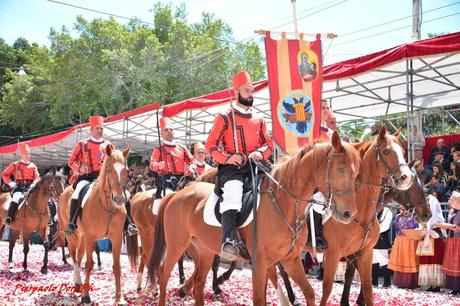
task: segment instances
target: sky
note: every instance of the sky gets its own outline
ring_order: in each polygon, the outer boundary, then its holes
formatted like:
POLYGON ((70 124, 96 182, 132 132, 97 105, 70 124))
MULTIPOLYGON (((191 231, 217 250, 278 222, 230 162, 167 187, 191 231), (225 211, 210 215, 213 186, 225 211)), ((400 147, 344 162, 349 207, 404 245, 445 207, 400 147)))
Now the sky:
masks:
MULTIPOLYGON (((296 0, 299 32, 310 33, 335 33, 339 37, 331 41, 323 40, 324 60, 326 65, 378 51, 412 41, 412 0, 296 0)), ((187 0, 177 1, 163 1, 176 6, 181 3, 185 3, 189 22, 198 22, 203 11, 210 12, 230 25, 237 41, 252 37, 260 41, 253 31, 258 29, 293 32, 294 28, 291 0, 187 0)), ((0 0, 0 37, 10 45, 19 37, 23 37, 32 42, 49 46, 48 36, 51 28, 60 29, 64 25, 71 30, 78 14, 89 20, 96 18, 109 18, 109 16, 45 0, 0 0)), ((422 17, 422 39, 427 38, 427 33, 454 32, 460 31, 460 0, 421 0, 424 13, 422 17)), ((157 1, 147 0, 59 0, 61 2, 130 18, 135 16, 146 22, 154 22, 150 10, 157 1)), ((115 18, 123 24, 126 20, 115 18)))

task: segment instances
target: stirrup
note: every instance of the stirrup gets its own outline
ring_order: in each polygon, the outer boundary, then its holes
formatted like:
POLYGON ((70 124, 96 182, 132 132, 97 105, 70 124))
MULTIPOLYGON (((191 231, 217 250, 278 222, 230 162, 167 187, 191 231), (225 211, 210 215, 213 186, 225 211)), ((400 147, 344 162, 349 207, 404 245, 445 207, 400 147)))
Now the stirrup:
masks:
POLYGON ((222 247, 219 257, 220 255, 221 260, 229 262, 235 261, 237 258, 239 254, 239 249, 235 241, 228 238, 227 239, 222 245, 222 247))
POLYGON ((65 229, 65 231, 64 229, 65 234, 69 236, 74 234, 76 229, 76 225, 72 223, 69 223, 65 229))
POLYGON ((11 225, 11 224, 13 221, 11 217, 7 216, 4 220, 3 223, 8 226, 11 225))
POLYGON ((131 224, 128 224, 126 231, 125 229, 125 234, 129 236, 133 236, 139 233, 139 232, 138 228, 134 225, 130 223, 131 224))

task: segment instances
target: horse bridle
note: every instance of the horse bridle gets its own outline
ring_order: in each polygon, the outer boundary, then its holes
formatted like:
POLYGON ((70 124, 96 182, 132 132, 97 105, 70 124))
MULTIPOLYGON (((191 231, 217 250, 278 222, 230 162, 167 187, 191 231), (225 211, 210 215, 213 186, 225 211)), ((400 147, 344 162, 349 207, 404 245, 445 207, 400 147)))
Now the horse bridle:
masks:
POLYGON ((260 162, 252 160, 255 164, 265 175, 270 181, 269 186, 266 191, 260 193, 268 193, 276 211, 291 233, 292 234, 290 247, 286 257, 290 254, 293 249, 299 235, 303 228, 307 216, 312 206, 311 204, 319 204, 328 207, 332 204, 332 199, 334 195, 339 195, 350 194, 354 192, 354 188, 342 190, 333 188, 332 183, 332 166, 334 158, 346 154, 342 153, 332 152, 328 154, 327 172, 328 174, 328 198, 324 201, 318 201, 312 198, 306 199, 297 197, 290 192, 263 167, 259 167, 260 162), (273 184, 295 201, 295 228, 291 225, 289 221, 282 211, 276 198, 274 192, 273 184), (299 204, 302 202, 309 204, 304 214, 301 214, 299 210, 299 204))
POLYGON ((383 149, 383 155, 380 149, 381 142, 378 140, 375 144, 375 150, 377 157, 377 161, 381 160, 383 166, 386 172, 389 177, 389 181, 388 186, 392 187, 393 188, 397 188, 396 183, 400 178, 396 176, 396 171, 397 171, 401 172, 399 173, 402 174, 402 172, 400 168, 403 166, 408 166, 407 162, 402 162, 398 164, 395 171, 392 171, 392 170, 384 158, 384 155, 386 155, 389 153, 387 149, 383 149))
MULTIPOLYGON (((118 205, 120 205, 120 201, 114 201, 113 197, 112 186, 110 182, 110 179, 107 179, 107 183, 109 188, 109 193, 107 193, 103 186, 103 190, 105 197, 106 200, 109 200, 113 202, 118 205)), ((109 164, 108 164, 105 170, 106 173, 111 173, 113 166, 113 164, 111 163, 109 164)), ((125 187, 120 181, 119 183, 122 187, 123 191, 121 203, 123 203, 123 199, 125 198, 125 192, 124 194, 125 187)))

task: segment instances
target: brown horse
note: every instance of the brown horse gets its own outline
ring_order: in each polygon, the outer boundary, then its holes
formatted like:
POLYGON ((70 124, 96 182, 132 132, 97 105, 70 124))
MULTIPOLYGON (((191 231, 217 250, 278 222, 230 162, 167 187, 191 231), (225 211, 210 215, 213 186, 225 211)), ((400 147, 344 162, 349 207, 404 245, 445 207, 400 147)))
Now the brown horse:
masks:
MULTIPOLYGON (((304 273, 299 256, 307 237, 307 229, 304 225, 304 212, 309 199, 316 187, 326 194, 335 218, 343 222, 350 222, 356 213, 355 200, 355 180, 359 172, 360 164, 359 155, 351 145, 341 143, 338 134, 334 132, 331 144, 320 144, 304 149, 276 167, 271 173, 276 183, 265 176, 261 184, 260 206, 256 216, 265 222, 258 222, 256 228, 256 252, 252 254, 253 272, 253 300, 255 305, 266 305, 266 287, 268 274, 273 271, 274 265, 280 262, 288 273, 300 287, 309 305, 314 305, 314 292, 304 273)), ((171 271, 176 261, 189 246, 193 249, 192 257, 196 266, 193 290, 196 305, 204 305, 203 292, 207 274, 211 267, 214 255, 220 253, 221 228, 205 225, 203 218, 204 204, 213 191, 214 185, 207 183, 197 182, 186 187, 170 199, 168 203, 161 206, 155 231, 155 247, 148 266, 150 280, 154 282, 157 272, 159 277, 160 291, 160 305, 165 305, 166 287, 171 271)), ((253 243, 252 236, 253 222, 246 227, 239 230, 242 238, 247 243, 248 249, 252 251, 253 243)))
MULTIPOLYGON (((90 275, 94 264, 92 256, 93 247, 97 240, 107 237, 112 241, 113 271, 115 279, 115 303, 127 305, 122 295, 120 279, 120 254, 123 235, 123 227, 126 216, 126 210, 124 206, 124 187, 127 181, 128 169, 125 162, 131 148, 126 148, 123 152, 113 149, 111 145, 106 146, 106 157, 104 161, 98 178, 94 183, 82 210, 81 217, 77 222, 78 228, 75 234, 67 237, 69 250, 74 264, 74 280, 76 287, 81 285, 80 269, 81 257, 77 256, 77 249, 86 253, 85 274, 85 284, 81 302, 86 304, 91 302, 89 294, 90 282, 90 275)), ((72 186, 68 186, 59 202, 59 224, 67 224, 69 220, 70 200, 73 190, 72 186)), ((127 237, 127 252, 132 266, 136 266, 137 250, 137 236, 127 237)))
MULTIPOLYGON (((136 281, 138 293, 142 290, 142 280, 145 264, 149 262, 154 237, 157 215, 153 214, 152 209, 153 203, 152 196, 156 191, 156 189, 152 189, 135 194, 132 200, 131 208, 132 216, 134 222, 138 228, 142 247, 141 250, 141 254, 136 281)), ((221 293, 219 286, 224 280, 228 279, 233 270, 232 268, 219 278, 217 276, 217 271, 219 262, 217 255, 217 260, 215 259, 213 266, 213 289, 216 295, 221 293)), ((197 181, 203 182, 214 183, 217 173, 217 168, 212 168, 197 178, 197 181)), ((180 284, 183 284, 185 280, 183 265, 183 256, 178 261, 180 284)), ((184 295, 185 291, 180 294, 184 295)), ((234 264, 231 266, 234 268, 234 264)))
MULTIPOLYGON (((18 237, 22 232, 23 242, 23 250, 24 254, 23 269, 27 272, 27 257, 29 250, 29 237, 31 233, 38 233, 42 238, 45 251, 43 265, 41 269, 41 274, 46 274, 48 269, 48 258, 49 242, 46 234, 46 230, 48 226, 50 216, 48 206, 48 202, 51 197, 55 201, 57 201, 64 189, 65 178, 62 174, 53 170, 42 177, 29 191, 26 195, 23 203, 16 213, 13 223, 9 226, 12 230, 12 234, 9 241, 9 267, 13 268, 12 254, 13 256, 13 249, 18 237)), ((9 193, 0 194, 0 218, 3 220, 7 214, 8 208, 4 205, 12 199, 9 193)), ((5 226, 3 225, 0 231, 0 237, 5 226)))
POLYGON ((399 131, 394 135, 386 134, 386 127, 382 126, 379 135, 370 141, 365 141, 354 145, 361 155, 362 161, 361 171, 356 182, 357 204, 358 214, 350 224, 340 223, 333 219, 328 220, 324 225, 323 234, 329 245, 325 252, 323 287, 323 293, 320 305, 326 305, 327 301, 332 289, 334 277, 340 258, 359 253, 356 262, 360 275, 364 297, 366 305, 373 305, 372 296, 371 271, 372 263, 372 251, 379 235, 379 225, 376 216, 376 207, 383 180, 387 178, 394 188, 401 190, 406 190, 413 184, 415 176, 405 161, 403 150, 398 141, 399 131))
MULTIPOLYGON (((416 218, 421 222, 426 222, 431 216, 430 208, 424 193, 423 188, 417 175, 416 179, 408 190, 399 190, 395 188, 388 188, 382 189, 379 196, 379 200, 377 204, 377 210, 380 211, 384 205, 388 205, 394 201, 403 206, 406 210, 415 212, 416 218)), ((341 301, 341 305, 349 305, 349 296, 351 285, 356 269, 356 260, 359 256, 359 254, 350 257, 347 263, 347 267, 345 275, 345 281, 341 301)), ((364 305, 364 297, 362 287, 356 304, 360 305, 364 305)), ((408 165, 416 175, 416 172, 413 168, 413 161, 408 165)))

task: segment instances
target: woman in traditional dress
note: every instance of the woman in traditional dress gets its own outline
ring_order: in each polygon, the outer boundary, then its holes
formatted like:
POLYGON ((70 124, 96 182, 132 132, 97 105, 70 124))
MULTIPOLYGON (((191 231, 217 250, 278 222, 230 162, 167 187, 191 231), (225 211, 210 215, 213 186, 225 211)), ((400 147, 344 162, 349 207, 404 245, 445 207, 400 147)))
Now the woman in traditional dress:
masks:
POLYGON ((445 273, 446 277, 445 288, 452 290, 452 294, 456 295, 460 294, 460 212, 459 214, 460 206, 460 193, 454 191, 449 200, 451 207, 448 218, 449 223, 454 225, 448 232, 448 236, 443 263, 442 271, 445 273))
POLYGON ((393 280, 394 285, 401 288, 416 288, 418 285, 418 256, 416 256, 416 251, 418 240, 409 239, 403 232, 404 229, 414 229, 418 228, 418 224, 412 214, 408 211, 401 208, 401 213, 396 218, 394 222, 397 236, 394 242, 389 261, 388 268, 394 271, 393 280))
POLYGON ((427 291, 439 292, 441 287, 444 287, 445 276, 442 272, 442 267, 445 244, 445 231, 438 228, 433 228, 434 224, 445 222, 439 201, 433 195, 428 195, 428 200, 432 214, 432 217, 428 220, 427 227, 428 231, 425 237, 418 242, 417 255, 419 255, 419 274, 418 285, 422 287, 429 287, 427 291))

